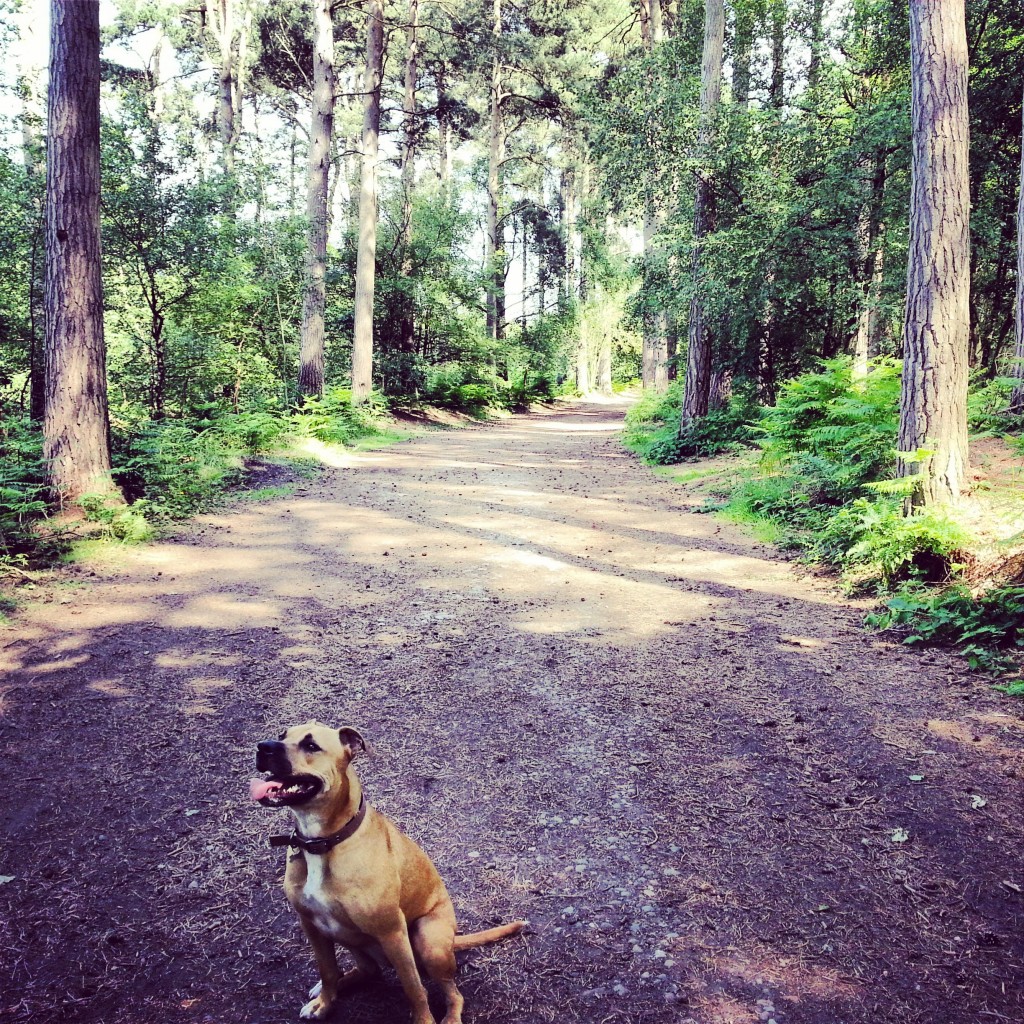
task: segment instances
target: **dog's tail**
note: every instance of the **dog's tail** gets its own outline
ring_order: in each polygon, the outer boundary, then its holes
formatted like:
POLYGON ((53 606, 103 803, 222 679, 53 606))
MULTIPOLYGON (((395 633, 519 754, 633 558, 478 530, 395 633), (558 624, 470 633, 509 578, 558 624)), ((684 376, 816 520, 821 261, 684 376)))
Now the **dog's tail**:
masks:
POLYGON ((496 942, 519 933, 530 923, 526 920, 521 920, 473 933, 455 936, 454 945, 455 952, 496 942))

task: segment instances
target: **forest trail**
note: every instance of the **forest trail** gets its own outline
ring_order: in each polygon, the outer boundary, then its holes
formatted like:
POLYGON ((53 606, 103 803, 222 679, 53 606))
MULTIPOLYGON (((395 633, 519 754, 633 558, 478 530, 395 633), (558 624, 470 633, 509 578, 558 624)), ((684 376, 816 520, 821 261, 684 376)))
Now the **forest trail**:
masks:
MULTIPOLYGON (((307 717, 359 727, 376 749, 360 766, 369 798, 426 847, 447 882, 464 928, 528 916, 530 935, 462 956, 467 1024, 544 1022, 993 1024, 1024 1019, 1024 814, 1021 705, 1001 697, 946 653, 908 651, 861 630, 862 608, 738 530, 690 510, 680 489, 641 466, 620 446, 622 404, 581 402, 358 455, 286 497, 210 515, 94 578, 82 569, 0 633, 0 738, 4 752, 0 905, 0 1021, 271 1022, 294 1020, 315 972, 279 888, 284 856, 265 842, 286 820, 246 801, 256 741, 307 717)), ((400 1024, 408 1014, 395 979, 351 995, 335 1020, 400 1024)))

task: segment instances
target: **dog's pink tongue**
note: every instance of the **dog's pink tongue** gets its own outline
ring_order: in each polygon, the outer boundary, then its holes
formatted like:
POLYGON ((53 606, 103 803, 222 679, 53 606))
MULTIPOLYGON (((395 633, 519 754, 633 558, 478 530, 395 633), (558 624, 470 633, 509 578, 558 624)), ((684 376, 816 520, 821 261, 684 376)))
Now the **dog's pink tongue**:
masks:
POLYGON ((250 782, 250 795, 252 800, 258 801, 282 788, 281 784, 278 782, 259 779, 252 779, 250 782))

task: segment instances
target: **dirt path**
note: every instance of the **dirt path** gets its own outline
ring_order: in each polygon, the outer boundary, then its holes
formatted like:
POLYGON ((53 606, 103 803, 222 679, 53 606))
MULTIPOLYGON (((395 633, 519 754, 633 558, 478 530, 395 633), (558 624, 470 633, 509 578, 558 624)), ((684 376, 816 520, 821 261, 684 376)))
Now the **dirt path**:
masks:
MULTIPOLYGON (((265 842, 286 820, 245 800, 255 741, 306 717, 357 725, 377 747, 361 768, 370 799, 422 843, 445 876, 464 926, 527 915, 533 934, 463 958, 467 1022, 699 1022, 993 1024, 1024 1019, 1024 810, 1021 706, 1001 698, 944 654, 903 651, 860 631, 861 610, 741 533, 687 509, 683 493, 634 462, 617 442, 622 406, 582 404, 360 455, 288 497, 215 515, 94 579, 83 569, 0 634, 0 736, 4 765, 0 902, 0 1017, 3 1021, 274 1022, 294 1019, 314 970, 278 887, 284 857, 265 842)), ((398 1024, 408 1017, 394 981, 353 995, 337 1020, 398 1024)))

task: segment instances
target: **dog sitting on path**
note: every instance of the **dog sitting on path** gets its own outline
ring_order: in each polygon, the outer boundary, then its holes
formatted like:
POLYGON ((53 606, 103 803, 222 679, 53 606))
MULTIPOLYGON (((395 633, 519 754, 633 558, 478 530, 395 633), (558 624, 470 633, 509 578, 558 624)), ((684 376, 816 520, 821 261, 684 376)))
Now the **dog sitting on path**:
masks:
POLYGON ((299 852, 289 855, 283 889, 312 947, 321 980, 299 1015, 304 1019, 326 1018, 341 991, 378 975, 385 960, 394 967, 413 1010, 413 1024, 434 1024, 416 961, 443 990, 448 1008, 443 1024, 461 1024, 463 999, 456 984, 456 951, 496 941, 520 932, 527 922, 519 921, 468 935, 457 935, 454 907, 441 878, 427 855, 384 816, 366 804, 351 761, 366 746, 359 732, 349 727, 336 730, 315 722, 288 728, 278 739, 257 744, 257 769, 270 777, 251 781, 251 797, 268 808, 289 807, 298 825, 292 835, 271 837, 271 845, 295 847, 299 852), (334 945, 347 947, 357 966, 340 974, 334 945))

